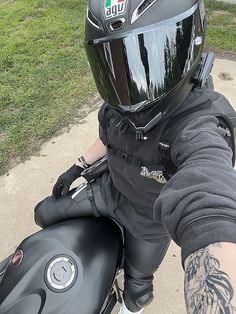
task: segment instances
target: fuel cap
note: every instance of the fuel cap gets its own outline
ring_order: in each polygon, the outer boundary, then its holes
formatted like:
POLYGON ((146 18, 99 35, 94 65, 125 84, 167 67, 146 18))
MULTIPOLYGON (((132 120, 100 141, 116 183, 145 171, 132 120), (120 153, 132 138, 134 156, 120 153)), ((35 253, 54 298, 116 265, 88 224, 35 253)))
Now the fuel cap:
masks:
POLYGON ((63 292, 66 290, 70 289, 73 285, 76 279, 77 275, 77 271, 76 264, 72 258, 67 256, 57 256, 50 260, 46 268, 46 282, 48 287, 52 290, 56 292, 63 292))

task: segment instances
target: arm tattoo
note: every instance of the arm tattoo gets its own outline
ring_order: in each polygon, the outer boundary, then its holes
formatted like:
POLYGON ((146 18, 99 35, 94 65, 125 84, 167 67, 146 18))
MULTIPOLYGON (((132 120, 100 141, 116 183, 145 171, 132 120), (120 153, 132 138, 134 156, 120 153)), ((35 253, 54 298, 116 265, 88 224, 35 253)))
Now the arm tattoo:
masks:
POLYGON ((185 273, 185 300, 188 313, 195 314, 231 314, 236 313, 236 308, 232 306, 231 301, 234 295, 234 292, 228 275, 220 270, 220 262, 210 253, 208 248, 206 247, 190 255, 185 273))

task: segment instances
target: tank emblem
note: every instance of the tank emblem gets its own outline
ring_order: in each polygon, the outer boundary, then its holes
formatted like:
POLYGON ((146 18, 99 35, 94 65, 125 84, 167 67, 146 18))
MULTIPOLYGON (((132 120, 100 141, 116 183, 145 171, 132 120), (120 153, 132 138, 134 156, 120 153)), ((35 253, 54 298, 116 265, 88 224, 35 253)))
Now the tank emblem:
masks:
POLYGON ((17 249, 13 255, 11 259, 10 265, 13 267, 18 267, 21 263, 23 259, 23 255, 24 255, 22 250, 21 249, 17 249))
POLYGON ((153 179, 159 183, 164 184, 167 182, 166 178, 164 176, 163 171, 157 170, 151 171, 147 168, 145 167, 141 167, 142 171, 141 171, 140 175, 150 179, 153 179))
POLYGON ((46 270, 46 282, 48 286, 51 290, 61 292, 61 291, 66 289, 67 290, 74 284, 76 277, 76 272, 77 274, 75 263, 71 258, 64 256, 62 256, 58 257, 58 256, 54 258, 48 263, 46 270))
POLYGON ((105 19, 108 19, 116 17, 125 13, 126 11, 127 4, 127 0, 105 0, 105 19))

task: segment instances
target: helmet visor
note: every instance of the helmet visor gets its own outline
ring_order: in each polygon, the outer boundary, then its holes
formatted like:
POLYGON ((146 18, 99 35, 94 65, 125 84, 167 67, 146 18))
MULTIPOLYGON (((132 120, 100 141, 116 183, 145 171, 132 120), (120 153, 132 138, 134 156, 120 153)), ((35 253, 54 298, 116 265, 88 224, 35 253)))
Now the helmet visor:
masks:
POLYGON ((200 14, 198 9, 193 13, 180 21, 169 20, 164 23, 155 24, 134 33, 130 32, 121 38, 105 39, 101 41, 86 43, 86 50, 91 69, 99 92, 102 98, 110 105, 122 111, 136 112, 146 108, 163 97, 176 86, 187 74, 202 49, 203 34, 200 14))

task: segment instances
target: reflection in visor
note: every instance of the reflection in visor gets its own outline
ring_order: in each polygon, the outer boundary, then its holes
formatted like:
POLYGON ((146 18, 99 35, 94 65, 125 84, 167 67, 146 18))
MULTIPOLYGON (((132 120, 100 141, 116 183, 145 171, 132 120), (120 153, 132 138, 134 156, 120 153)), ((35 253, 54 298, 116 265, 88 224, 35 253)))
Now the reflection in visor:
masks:
POLYGON ((202 47, 194 44, 194 39, 198 36, 202 36, 202 28, 198 9, 195 14, 177 23, 145 32, 140 34, 129 34, 125 37, 97 44, 87 44, 86 49, 89 61, 99 93, 106 102, 112 106, 121 108, 126 111, 137 111, 142 109, 165 95, 177 85, 190 69, 202 47))

